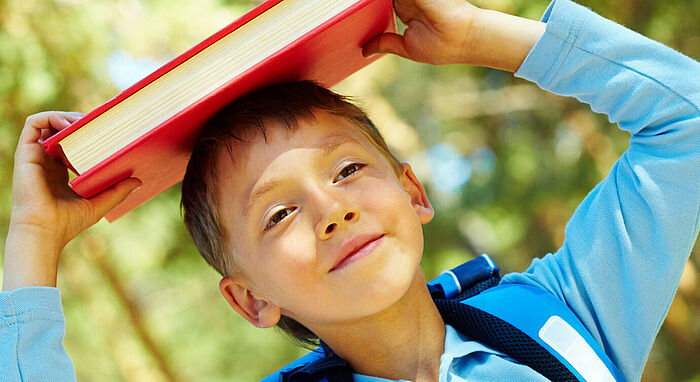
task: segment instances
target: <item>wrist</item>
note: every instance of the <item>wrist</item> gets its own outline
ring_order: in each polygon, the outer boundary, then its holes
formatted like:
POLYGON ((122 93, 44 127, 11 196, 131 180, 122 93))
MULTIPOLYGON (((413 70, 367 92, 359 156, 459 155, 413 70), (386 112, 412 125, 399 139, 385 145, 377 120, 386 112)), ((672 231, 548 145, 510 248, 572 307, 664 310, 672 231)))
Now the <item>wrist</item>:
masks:
POLYGON ((544 32, 546 24, 542 22, 511 15, 496 11, 483 9, 478 9, 478 15, 474 21, 470 56, 466 63, 514 72, 518 69, 534 45, 544 32))
POLYGON ((58 263, 63 247, 58 241, 49 237, 35 228, 15 225, 11 224, 6 241, 5 247, 4 262, 3 290, 9 290, 31 286, 43 286, 56 287, 58 263))

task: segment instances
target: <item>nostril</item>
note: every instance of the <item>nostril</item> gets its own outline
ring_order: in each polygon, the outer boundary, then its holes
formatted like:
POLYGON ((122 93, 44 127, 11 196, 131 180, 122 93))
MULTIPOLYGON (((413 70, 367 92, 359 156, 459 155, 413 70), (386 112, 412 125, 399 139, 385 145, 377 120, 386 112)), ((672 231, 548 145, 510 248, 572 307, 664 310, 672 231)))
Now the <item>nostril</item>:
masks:
POLYGON ((329 233, 333 231, 336 224, 334 223, 331 224, 326 228, 325 233, 329 233))
POLYGON ((351 220, 354 216, 355 214, 352 212, 350 212, 346 214, 344 218, 347 221, 351 220))

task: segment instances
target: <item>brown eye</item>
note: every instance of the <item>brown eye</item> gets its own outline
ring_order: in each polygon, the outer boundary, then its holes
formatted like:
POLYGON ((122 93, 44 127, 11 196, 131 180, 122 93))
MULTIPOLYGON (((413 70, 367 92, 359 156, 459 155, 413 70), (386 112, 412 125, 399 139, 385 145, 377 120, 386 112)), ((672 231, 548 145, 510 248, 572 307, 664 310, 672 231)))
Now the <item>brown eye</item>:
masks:
POLYGON ((336 179, 336 181, 338 181, 351 175, 357 171, 361 168, 365 166, 364 164, 357 163, 353 163, 343 168, 336 179))
POLYGON ((268 230, 281 221, 293 211, 295 210, 295 207, 289 207, 291 208, 287 208, 280 210, 273 215, 268 222, 265 227, 265 230, 268 230))

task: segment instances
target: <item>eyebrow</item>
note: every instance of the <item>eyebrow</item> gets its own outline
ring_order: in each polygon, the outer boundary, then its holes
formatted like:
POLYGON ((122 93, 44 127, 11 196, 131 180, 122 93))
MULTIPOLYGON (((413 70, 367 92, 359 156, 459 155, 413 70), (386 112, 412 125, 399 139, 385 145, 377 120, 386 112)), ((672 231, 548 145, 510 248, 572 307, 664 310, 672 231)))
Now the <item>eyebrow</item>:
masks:
MULTIPOLYGON (((284 178, 275 178, 265 182, 253 190, 250 195, 247 206, 244 212, 244 219, 247 219, 255 206, 257 201, 270 192, 284 183, 284 178)), ((360 143, 351 138, 343 136, 336 136, 328 139, 317 147, 322 151, 314 157, 314 161, 317 162, 327 157, 340 147, 346 144, 358 144, 360 143)))

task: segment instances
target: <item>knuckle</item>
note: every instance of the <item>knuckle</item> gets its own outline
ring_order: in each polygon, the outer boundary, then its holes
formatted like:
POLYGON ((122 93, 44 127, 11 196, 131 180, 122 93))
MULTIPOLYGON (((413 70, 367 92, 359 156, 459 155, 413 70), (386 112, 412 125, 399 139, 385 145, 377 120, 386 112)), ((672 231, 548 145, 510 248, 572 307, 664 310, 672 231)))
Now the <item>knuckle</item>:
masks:
POLYGON ((51 111, 45 111, 43 112, 38 113, 28 116, 25 121, 25 127, 35 127, 41 119, 47 118, 52 114, 57 112, 51 111))
POLYGON ((35 114, 27 117, 25 121, 25 126, 28 126, 33 124, 33 123, 37 118, 37 114, 35 114))

